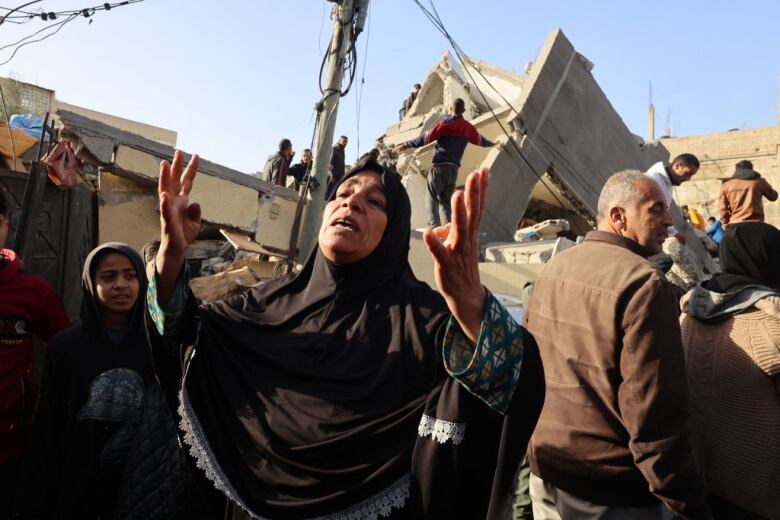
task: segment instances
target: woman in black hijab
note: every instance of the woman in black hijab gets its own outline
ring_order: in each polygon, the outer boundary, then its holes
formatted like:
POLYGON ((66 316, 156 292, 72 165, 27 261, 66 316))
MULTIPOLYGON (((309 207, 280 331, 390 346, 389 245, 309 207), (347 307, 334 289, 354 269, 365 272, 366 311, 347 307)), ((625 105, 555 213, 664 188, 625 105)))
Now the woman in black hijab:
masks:
POLYGON ((719 248, 722 271, 683 296, 681 327, 686 360, 691 409, 689 420, 693 447, 706 478, 714 519, 737 519, 778 518, 780 503, 776 477, 780 472, 780 341, 780 231, 768 223, 745 223, 727 227, 719 248))
POLYGON ((231 299, 194 309, 182 253, 199 232, 199 208, 187 199, 199 161, 195 155, 182 176, 183 156, 178 151, 171 166, 163 162, 160 179, 162 235, 155 276, 149 291, 150 311, 162 340, 157 348, 165 385, 174 389, 182 377, 179 411, 187 445, 211 481, 234 504, 253 518, 497 518, 505 519, 510 507, 515 475, 543 402, 543 377, 535 342, 479 283, 477 231, 487 185, 487 171, 471 174, 464 193, 454 196, 454 221, 443 244, 429 230, 424 238, 436 261, 436 277, 442 296, 414 278, 408 263, 411 207, 398 175, 367 159, 342 178, 326 207, 317 247, 299 273, 257 286, 231 299))
POLYGON ((122 243, 106 243, 93 250, 85 261, 82 279, 81 323, 56 335, 48 344, 43 368, 42 389, 34 424, 32 440, 24 459, 15 506, 16 518, 174 518, 188 488, 186 458, 178 456, 175 426, 156 383, 144 322, 144 296, 147 284, 143 262, 136 251, 122 243), (146 494, 151 488, 157 495, 146 494))

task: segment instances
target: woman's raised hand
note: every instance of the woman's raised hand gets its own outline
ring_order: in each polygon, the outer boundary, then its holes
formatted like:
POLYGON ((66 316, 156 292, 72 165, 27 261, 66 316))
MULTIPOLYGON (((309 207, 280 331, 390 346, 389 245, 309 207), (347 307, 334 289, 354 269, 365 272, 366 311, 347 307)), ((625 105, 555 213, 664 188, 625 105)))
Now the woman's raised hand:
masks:
POLYGON ((187 247, 195 240, 201 225, 201 212, 199 204, 195 203, 190 204, 188 199, 199 164, 199 155, 193 155, 187 166, 183 169, 184 155, 180 150, 176 150, 172 163, 161 161, 158 188, 160 211, 161 233, 161 242, 156 262, 156 268, 158 275, 158 302, 164 306, 168 301, 178 279, 184 260, 187 247))
POLYGON ((478 232, 487 192, 489 172, 486 168, 470 173, 466 182, 465 191, 456 191, 452 198, 452 223, 438 228, 425 230, 424 241, 435 261, 435 277, 438 288, 444 297, 451 311, 465 333, 475 343, 478 337, 484 310, 486 291, 481 284, 478 266, 480 253, 478 232), (437 236, 446 236, 443 242, 437 236))

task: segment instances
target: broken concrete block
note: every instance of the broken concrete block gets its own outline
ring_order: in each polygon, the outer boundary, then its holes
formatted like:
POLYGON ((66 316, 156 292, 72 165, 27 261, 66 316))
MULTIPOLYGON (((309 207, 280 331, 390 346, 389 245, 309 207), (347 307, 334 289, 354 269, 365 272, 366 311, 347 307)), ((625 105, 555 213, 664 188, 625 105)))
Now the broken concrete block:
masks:
POLYGON ((273 249, 285 253, 289 250, 290 236, 296 212, 297 200, 290 199, 277 196, 269 201, 262 199, 257 214, 256 228, 254 241, 266 248, 273 249))
POLYGON ((519 229, 515 234, 514 238, 516 242, 522 242, 530 240, 548 239, 555 237, 562 232, 566 232, 570 230, 570 225, 568 221, 564 219, 551 219, 543 222, 519 229))
POLYGON ((547 262, 555 255, 575 245, 574 242, 564 237, 528 242, 516 242, 500 244, 488 244, 485 250, 485 259, 489 262, 494 262, 516 264, 542 264, 547 262))
POLYGON ((257 262, 245 263, 235 269, 231 268, 213 275, 193 278, 190 283, 193 294, 198 300, 211 303, 231 296, 257 283, 271 278, 277 262, 257 262))

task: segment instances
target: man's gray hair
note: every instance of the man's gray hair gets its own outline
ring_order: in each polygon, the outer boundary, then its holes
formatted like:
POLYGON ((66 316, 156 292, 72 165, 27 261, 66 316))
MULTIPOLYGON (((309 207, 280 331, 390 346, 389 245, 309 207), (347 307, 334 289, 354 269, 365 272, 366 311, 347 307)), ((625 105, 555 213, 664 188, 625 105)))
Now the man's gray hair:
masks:
POLYGON ((618 206, 628 210, 633 210, 637 205, 643 201, 646 195, 640 188, 640 184, 654 181, 637 170, 625 170, 616 173, 609 177, 603 187, 598 200, 598 218, 608 218, 610 208, 618 206))

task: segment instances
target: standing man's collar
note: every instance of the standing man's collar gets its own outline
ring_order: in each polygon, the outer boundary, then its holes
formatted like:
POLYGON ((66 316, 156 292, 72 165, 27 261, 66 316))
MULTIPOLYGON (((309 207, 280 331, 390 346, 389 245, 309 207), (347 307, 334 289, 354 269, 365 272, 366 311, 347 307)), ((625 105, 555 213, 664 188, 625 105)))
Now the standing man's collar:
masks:
POLYGON ((610 232, 595 230, 587 233, 584 241, 591 241, 604 242, 624 248, 644 258, 647 258, 653 254, 647 250, 647 249, 635 241, 610 232))

